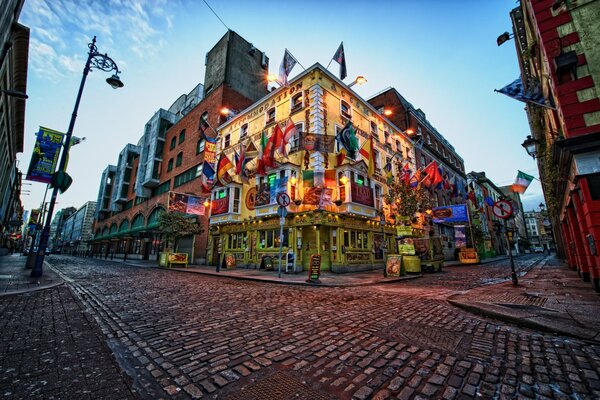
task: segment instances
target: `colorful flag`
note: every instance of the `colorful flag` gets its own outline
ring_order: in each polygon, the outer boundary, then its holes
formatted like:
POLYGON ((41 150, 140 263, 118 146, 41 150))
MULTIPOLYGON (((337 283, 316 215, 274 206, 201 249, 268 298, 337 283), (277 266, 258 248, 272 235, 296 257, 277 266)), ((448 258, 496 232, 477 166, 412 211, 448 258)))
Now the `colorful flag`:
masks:
POLYGON ((437 185, 443 181, 443 178, 440 172, 436 161, 432 161, 422 170, 426 175, 422 180, 423 185, 427 187, 432 187, 437 185))
POLYGON ((409 183, 411 188, 418 188, 420 184, 422 179, 421 180, 422 174, 421 169, 418 169, 413 175, 410 179, 409 183))
POLYGON ((391 160, 389 163, 388 161, 384 167, 384 170, 386 174, 388 184, 392 183, 393 179, 392 169, 392 165, 391 160))
POLYGON ((338 154, 336 156, 336 163, 338 167, 341 166, 347 155, 347 152, 345 148, 342 148, 338 154))
POLYGON ((200 119, 199 124, 199 131, 201 138, 202 136, 206 137, 206 131, 209 127, 210 126, 208 122, 208 117, 207 115, 203 115, 200 119))
POLYGON ((325 187, 327 187, 331 188, 336 186, 336 170, 334 169, 328 169, 324 171, 324 183, 325 187))
POLYGON ((284 56, 281 65, 280 65, 278 81, 283 86, 288 86, 288 81, 287 79, 292 69, 296 65, 297 61, 287 49, 285 49, 284 56))
MULTIPOLYGON (((268 158, 265 161, 265 166, 271 167, 275 167, 275 150, 278 150, 281 154, 281 150, 283 139, 283 133, 278 123, 277 122, 273 128, 273 131, 267 143, 265 152, 268 154, 268 158)), ((263 159, 266 157, 263 153, 263 159)))
POLYGON ((280 151, 285 157, 286 153, 286 147, 285 147, 293 137, 297 135, 298 133, 296 126, 293 121, 289 117, 284 128, 283 133, 282 151, 280 151))
POLYGON ((337 62, 340 66, 340 79, 343 80, 347 75, 345 56, 343 45, 343 40, 333 57, 333 60, 337 62))
POLYGON ((257 169, 256 173, 260 175, 265 175, 265 166, 271 166, 271 162, 269 160, 269 154, 267 151, 267 146, 269 142, 264 131, 262 131, 260 140, 259 144, 258 155, 258 162, 257 169))
POLYGON ((224 186, 229 183, 229 178, 228 171, 234 167, 228 157, 222 152, 218 163, 217 172, 217 178, 218 182, 224 186))
POLYGON ((314 181, 315 183, 314 174, 314 170, 302 170, 303 187, 314 187, 314 181))
POLYGON ((375 171, 375 163, 373 150, 373 138, 369 137, 363 144, 360 150, 360 154, 368 165, 368 174, 367 172, 369 178, 373 176, 375 171))
POLYGON ((212 189, 214 182, 213 180, 215 172, 213 168, 210 163, 205 161, 203 164, 202 175, 200 180, 202 186, 205 190, 210 192, 212 189))
POLYGON ((534 177, 523 172, 519 170, 515 182, 511 187, 511 191, 513 192, 520 193, 524 193, 530 184, 535 178, 534 177))
POLYGON ((537 78, 530 77, 526 79, 528 85, 524 88, 521 76, 512 83, 499 90, 495 90, 496 92, 504 94, 507 96, 526 103, 533 103, 548 108, 555 109, 552 99, 548 99, 544 96, 542 88, 537 78))
POLYGON ((356 159, 356 152, 358 151, 359 147, 358 139, 356 137, 356 132, 351 122, 348 122, 340 131, 336 136, 336 140, 338 140, 342 148, 345 149, 348 157, 354 160, 356 159))
POLYGON ((238 154, 236 150, 234 150, 234 155, 235 173, 238 174, 242 171, 241 170, 240 155, 238 154))
POLYGON ((401 173, 399 178, 401 182, 402 182, 406 185, 410 185, 411 175, 412 171, 411 171, 408 163, 402 167, 401 173))

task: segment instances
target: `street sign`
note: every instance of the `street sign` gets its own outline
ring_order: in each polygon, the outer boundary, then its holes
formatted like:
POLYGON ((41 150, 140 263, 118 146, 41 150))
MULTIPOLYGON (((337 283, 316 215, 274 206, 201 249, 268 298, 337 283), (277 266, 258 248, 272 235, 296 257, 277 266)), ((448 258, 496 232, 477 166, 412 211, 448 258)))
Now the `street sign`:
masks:
POLYGON ((277 197, 277 203, 282 207, 286 207, 290 205, 291 201, 291 200, 288 194, 286 193, 280 193, 277 197))
POLYGON ((506 219, 510 218, 513 214, 513 208, 510 202, 509 202, 505 200, 499 200, 494 203, 492 210, 495 216, 502 219, 506 219))
POLYGON ((284 218, 287 216, 288 212, 287 208, 284 207, 286 206, 280 206, 279 208, 278 206, 277 212, 278 216, 284 218))

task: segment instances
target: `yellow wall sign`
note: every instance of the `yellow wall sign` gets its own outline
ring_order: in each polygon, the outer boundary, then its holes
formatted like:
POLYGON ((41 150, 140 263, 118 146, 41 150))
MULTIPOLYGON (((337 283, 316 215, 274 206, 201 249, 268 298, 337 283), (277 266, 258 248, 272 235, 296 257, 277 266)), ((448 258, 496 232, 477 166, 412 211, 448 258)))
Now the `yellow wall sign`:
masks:
POLYGON ((410 226, 397 226, 396 228, 397 236, 412 236, 413 232, 412 227, 410 226))

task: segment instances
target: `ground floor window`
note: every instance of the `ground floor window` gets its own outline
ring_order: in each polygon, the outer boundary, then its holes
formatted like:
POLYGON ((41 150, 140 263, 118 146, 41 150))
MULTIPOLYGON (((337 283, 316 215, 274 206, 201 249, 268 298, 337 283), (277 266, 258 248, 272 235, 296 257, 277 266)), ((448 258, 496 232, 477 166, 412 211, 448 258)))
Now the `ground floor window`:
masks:
POLYGON ((360 249, 369 249, 368 238, 368 231, 350 230, 346 230, 344 233, 344 245, 351 248, 360 249))
MULTIPOLYGON (((269 230, 259 231, 259 244, 260 248, 278 248, 280 245, 279 229, 275 229, 273 230, 269 230)), ((283 233, 283 247, 289 247, 289 230, 284 228, 283 233)))
POLYGON ((244 248, 245 246, 245 233, 233 233, 229 235, 228 248, 229 249, 237 249, 244 248))

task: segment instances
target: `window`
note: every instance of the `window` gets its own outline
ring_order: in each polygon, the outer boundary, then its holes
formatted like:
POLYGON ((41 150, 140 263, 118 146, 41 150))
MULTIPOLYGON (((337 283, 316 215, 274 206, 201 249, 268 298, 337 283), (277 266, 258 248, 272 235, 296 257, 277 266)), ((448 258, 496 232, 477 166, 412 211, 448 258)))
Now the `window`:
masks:
POLYGON ((422 130, 421 126, 417 126, 417 135, 422 135, 422 130))
POLYGON ((167 181, 159 185, 154 191, 153 196, 168 192, 170 189, 170 180, 167 181))
POLYGON ((378 135, 378 128, 376 122, 372 121, 370 123, 370 129, 371 135, 376 136, 378 135))
POLYGON ((174 137, 171 139, 170 146, 170 150, 173 150, 175 148, 176 144, 176 137, 174 137))
POLYGON ((185 129, 184 129, 180 132, 179 137, 178 143, 180 144, 184 142, 185 138, 185 129))
POLYGON ((192 180, 201 176, 202 171, 202 167, 203 163, 193 167, 176 176, 175 175, 173 186, 174 188, 182 185, 192 180))
POLYGON ((379 151, 375 150, 373 150, 374 161, 375 171, 376 169, 375 173, 376 173, 380 172, 378 171, 381 167, 380 155, 379 151))
POLYGON ((383 208, 382 199, 382 187, 379 185, 375 185, 374 191, 375 201, 375 208, 379 210, 380 210, 383 208))
MULTIPOLYGON (((296 134, 291 137, 289 141, 290 147, 289 153, 291 154, 292 153, 300 150, 299 147, 299 142, 300 134, 303 130, 303 123, 298 123, 294 125, 296 129, 296 134)), ((336 141, 336 145, 338 143, 337 139, 336 141)))
POLYGON ((265 125, 268 125, 275 122, 276 112, 276 111, 275 107, 273 107, 268 110, 267 111, 265 115, 265 125))
MULTIPOLYGON (((279 229, 269 230, 259 231, 259 246, 262 248, 278 248, 280 244, 280 240, 279 229)), ((289 229, 283 229, 283 238, 282 247, 289 247, 289 229)))
POLYGON ((338 188, 339 195, 339 199, 343 202, 347 201, 346 200, 345 185, 342 183, 341 178, 345 175, 341 172, 339 172, 338 175, 338 184, 339 190, 338 188))
POLYGON ((196 150, 196 154, 199 154, 203 152, 205 147, 205 141, 204 139, 200 139, 199 141, 198 139, 196 150))
POLYGON ((183 158, 183 153, 181 152, 177 154, 176 160, 176 164, 175 162, 176 167, 177 167, 181 166, 183 158))
POLYGON ((341 103, 341 107, 340 111, 343 117, 350 119, 352 118, 351 111, 351 107, 347 102, 342 100, 341 103))
POLYGON ((299 110, 303 108, 303 93, 301 92, 293 96, 291 100, 291 111, 292 113, 299 110))
POLYGON ((388 131, 384 131, 384 142, 385 144, 390 146, 391 148, 392 141, 391 143, 390 137, 390 133, 388 131))
POLYGON ((402 149, 401 142, 398 140, 395 141, 396 145, 396 152, 402 153, 402 149))
POLYGON ((223 141, 223 149, 227 148, 229 147, 231 143, 230 142, 231 135, 229 134, 228 134, 224 136, 223 141))
POLYGON ((234 187, 233 207, 233 212, 235 213, 239 213, 240 209, 240 188, 236 187, 234 187))
POLYGON ((245 124, 240 127, 240 139, 246 137, 248 133, 248 124, 245 124))
POLYGON ((167 171, 171 171, 173 168, 173 159, 171 159, 173 158, 169 159, 167 167, 167 171))
POLYGON ((228 249, 241 249, 245 248, 245 233, 233 233, 228 236, 230 237, 229 238, 228 249))
POLYGON ((199 130, 201 134, 204 134, 206 130, 209 126, 208 119, 208 112, 204 112, 201 116, 199 122, 199 130))
POLYGON ((425 167, 426 165, 426 159, 424 155, 421 155, 421 167, 425 167))
POLYGON ((344 233, 344 245, 350 248, 359 249, 368 249, 368 232, 364 231, 350 230, 346 230, 344 233))

